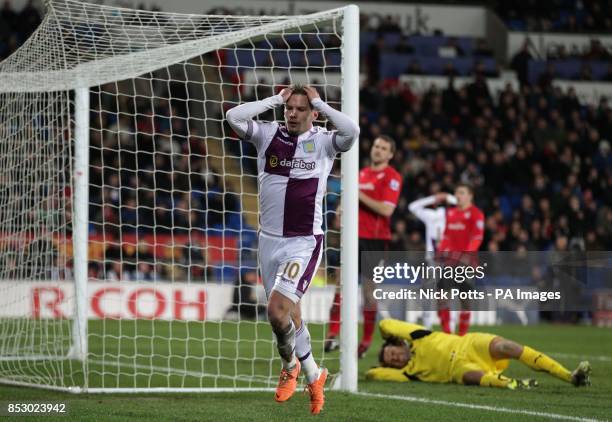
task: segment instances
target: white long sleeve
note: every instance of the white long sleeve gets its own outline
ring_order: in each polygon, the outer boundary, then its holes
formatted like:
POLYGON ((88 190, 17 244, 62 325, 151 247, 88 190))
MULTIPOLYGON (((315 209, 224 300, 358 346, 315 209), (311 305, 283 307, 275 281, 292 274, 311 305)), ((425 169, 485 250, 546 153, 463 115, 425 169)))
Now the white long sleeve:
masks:
POLYGON ((426 207, 435 203, 436 199, 434 195, 430 195, 432 196, 425 197, 414 201, 410 203, 408 207, 410 212, 414 214, 419 218, 422 219, 419 215, 426 207))
MULTIPOLYGON (((409 211, 414 214, 420 219, 425 222, 425 220, 431 218, 432 213, 427 211, 433 211, 425 208, 435 203, 436 199, 435 195, 431 195, 414 201, 409 204, 409 211)), ((457 200, 454 195, 448 194, 446 198, 446 202, 451 205, 457 205, 457 200)))
POLYGON ((445 223, 446 219, 445 210, 442 206, 435 209, 427 208, 430 205, 434 204, 436 200, 434 195, 416 200, 409 204, 409 211, 425 224, 425 237, 426 251, 436 251, 436 244, 441 238, 444 231, 445 223))
POLYGON ((429 230, 445 221, 445 211, 443 207, 439 207, 435 209, 427 208, 430 205, 434 204, 437 201, 434 195, 416 200, 409 204, 409 211, 425 224, 427 230, 429 230))
POLYGON ((252 119, 256 116, 270 109, 276 108, 284 103, 283 97, 279 94, 278 94, 259 101, 249 102, 234 107, 226 112, 226 117, 230 125, 242 139, 248 140, 250 137, 252 129, 252 119))
MULTIPOLYGON (((273 109, 284 104, 283 97, 279 94, 259 101, 244 103, 231 109, 226 112, 226 117, 230 125, 242 139, 249 140, 253 134, 253 118, 258 115, 270 109, 273 109)), ((358 137, 360 132, 359 128, 355 122, 343 113, 334 109, 319 98, 312 100, 312 105, 314 109, 324 114, 333 124, 337 128, 336 135, 332 140, 334 151, 343 152, 348 151, 352 146, 358 137)))
POLYGON ((334 139, 334 148, 340 152, 345 152, 349 150, 357 139, 360 132, 359 126, 349 117, 345 114, 333 108, 318 97, 311 102, 314 108, 325 115, 337 129, 337 134, 334 139))

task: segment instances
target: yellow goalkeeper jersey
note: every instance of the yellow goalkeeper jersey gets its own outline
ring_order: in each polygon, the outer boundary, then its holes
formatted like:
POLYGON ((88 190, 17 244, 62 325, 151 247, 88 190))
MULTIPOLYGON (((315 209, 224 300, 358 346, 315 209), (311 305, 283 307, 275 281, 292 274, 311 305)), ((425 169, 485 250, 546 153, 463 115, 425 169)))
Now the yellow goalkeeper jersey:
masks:
POLYGON ((372 368, 367 373, 367 377, 371 379, 391 381, 401 381, 418 380, 427 382, 446 383, 451 382, 462 383, 462 374, 469 370, 499 371, 503 370, 507 363, 502 364, 493 361, 489 355, 488 345, 494 336, 490 334, 471 334, 461 337, 456 335, 430 331, 419 325, 391 319, 386 319, 381 321, 379 325, 383 338, 395 337, 406 340, 410 343, 411 357, 406 366, 401 369, 385 367, 372 368))

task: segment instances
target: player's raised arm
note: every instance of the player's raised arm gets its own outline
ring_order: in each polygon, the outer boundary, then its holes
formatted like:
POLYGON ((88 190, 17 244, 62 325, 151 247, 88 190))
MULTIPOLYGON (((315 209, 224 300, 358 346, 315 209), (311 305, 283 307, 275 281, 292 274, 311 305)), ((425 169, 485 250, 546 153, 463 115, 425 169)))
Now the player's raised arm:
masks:
POLYGON ((393 319, 382 319, 379 324, 380 331, 383 338, 386 339, 393 337, 411 341, 416 340, 432 333, 423 326, 393 319))
POLYGON ((431 195, 426 197, 418 199, 410 203, 408 207, 410 212, 418 216, 419 213, 427 207, 437 202, 437 198, 436 195, 431 195))
POLYGON ((253 134, 254 126, 252 118, 270 109, 273 109, 285 103, 290 96, 292 92, 290 88, 285 88, 278 94, 259 101, 250 102, 239 105, 230 109, 225 113, 229 124, 243 140, 250 140, 253 134))
POLYGON ((331 107, 321 99, 316 89, 310 86, 306 86, 304 89, 314 109, 323 114, 330 120, 337 129, 337 133, 333 140, 335 150, 339 152, 345 152, 350 149, 358 137, 360 130, 358 125, 349 117, 345 114, 331 107))
POLYGON ((441 203, 445 202, 455 206, 456 202, 456 198, 453 195, 445 193, 438 193, 438 194, 418 199, 410 203, 408 207, 409 211, 426 224, 440 218, 444 218, 445 210, 441 208, 433 210, 426 207, 437 203, 441 203))
POLYGON ((410 203, 408 207, 409 211, 422 221, 426 222, 434 218, 437 214, 435 210, 429 209, 427 207, 436 203, 437 199, 436 195, 432 195, 430 196, 418 199, 410 203))
POLYGON ((394 368, 386 367, 376 367, 369 369, 366 373, 366 379, 371 380, 382 381, 405 382, 410 381, 410 380, 403 370, 394 368))

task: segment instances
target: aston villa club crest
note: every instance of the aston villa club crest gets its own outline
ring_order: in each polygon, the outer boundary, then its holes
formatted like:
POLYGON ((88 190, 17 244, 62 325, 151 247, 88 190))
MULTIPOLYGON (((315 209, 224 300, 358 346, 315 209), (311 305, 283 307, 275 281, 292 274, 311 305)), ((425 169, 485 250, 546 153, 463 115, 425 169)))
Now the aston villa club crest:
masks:
POLYGON ((305 153, 311 153, 315 152, 315 147, 314 140, 310 139, 302 142, 302 146, 305 153))

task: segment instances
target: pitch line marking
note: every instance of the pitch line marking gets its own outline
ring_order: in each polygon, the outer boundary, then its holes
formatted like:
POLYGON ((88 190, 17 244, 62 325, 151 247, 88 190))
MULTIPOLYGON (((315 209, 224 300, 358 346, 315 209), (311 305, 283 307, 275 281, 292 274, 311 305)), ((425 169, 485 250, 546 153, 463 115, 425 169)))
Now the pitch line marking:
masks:
POLYGON ((585 355, 579 354, 557 353, 551 353, 550 355, 555 357, 566 358, 586 359, 594 361, 612 362, 612 356, 602 355, 585 355))
POLYGON ((521 414, 548 418, 558 420, 564 420, 580 422, 604 422, 597 419, 585 418, 545 412, 516 409, 492 406, 466 403, 436 400, 412 396, 401 396, 362 392, 353 393, 361 396, 408 401, 439 405, 452 407, 456 407, 490 411, 495 412, 515 414, 521 414))

